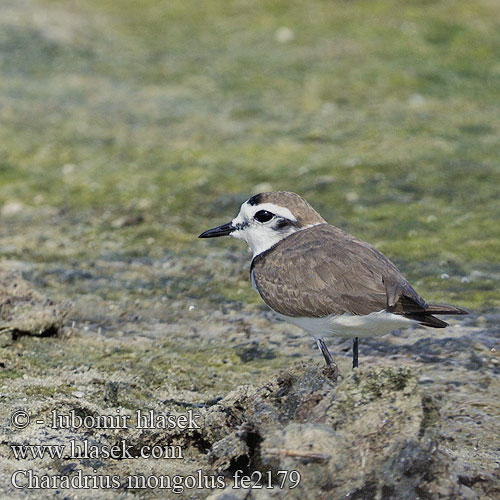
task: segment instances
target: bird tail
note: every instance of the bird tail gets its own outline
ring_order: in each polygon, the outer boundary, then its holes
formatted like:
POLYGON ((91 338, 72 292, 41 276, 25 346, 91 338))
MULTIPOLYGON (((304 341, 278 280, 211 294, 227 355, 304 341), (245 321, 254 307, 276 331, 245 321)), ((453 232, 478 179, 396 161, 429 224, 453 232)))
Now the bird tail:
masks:
POLYGON ((431 314, 442 315, 464 315, 468 314, 468 311, 462 309, 457 307, 445 304, 429 304, 425 312, 431 314))
POLYGON ((427 308, 424 311, 405 315, 409 318, 418 321, 421 325, 437 328, 444 328, 449 324, 437 318, 433 315, 465 315, 469 313, 461 308, 445 304, 429 304, 427 308))

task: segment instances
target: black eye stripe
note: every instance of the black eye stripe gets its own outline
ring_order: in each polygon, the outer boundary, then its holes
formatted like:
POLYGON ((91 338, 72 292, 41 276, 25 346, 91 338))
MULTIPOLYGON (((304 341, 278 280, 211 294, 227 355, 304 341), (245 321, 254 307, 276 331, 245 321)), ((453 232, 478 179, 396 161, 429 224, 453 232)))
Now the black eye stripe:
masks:
POLYGON ((254 219, 261 223, 264 223, 270 221, 274 216, 274 214, 268 211, 264 210, 259 210, 261 211, 256 212, 254 216, 254 219))

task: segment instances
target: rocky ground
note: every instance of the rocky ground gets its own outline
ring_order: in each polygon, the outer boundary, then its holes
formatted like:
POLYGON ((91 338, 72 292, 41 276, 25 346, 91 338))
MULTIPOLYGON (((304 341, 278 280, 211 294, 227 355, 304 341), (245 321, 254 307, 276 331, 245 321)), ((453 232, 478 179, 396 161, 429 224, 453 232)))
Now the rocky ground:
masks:
MULTIPOLYGON (((15 488, 10 480, 17 470, 32 470, 39 476, 90 476, 103 481, 115 475, 116 486, 91 490, 58 488, 64 498, 146 498, 171 497, 227 499, 251 498, 458 499, 495 499, 500 493, 499 459, 500 369, 498 315, 471 315, 443 330, 414 329, 361 343, 361 369, 350 371, 350 343, 333 339, 329 343, 341 369, 338 378, 323 369, 323 360, 308 337, 289 325, 274 321, 266 309, 234 303, 216 305, 194 300, 163 301, 157 297, 134 299, 127 297, 126 289, 154 278, 169 282, 178 271, 173 263, 133 260, 107 262, 107 269, 125 285, 120 300, 75 292, 83 281, 106 280, 105 274, 54 267, 47 269, 21 261, 3 261, 0 279, 1 348, 0 357, 2 435, 0 448, 2 497, 9 498, 33 498, 34 490, 15 488), (97 455, 16 459, 11 446, 45 444, 72 446, 88 445, 101 450, 97 455), (117 429, 94 428, 96 420, 89 420, 89 428, 50 428, 54 413, 94 418, 100 415, 128 416, 127 425, 117 429), (136 410, 157 415, 200 415, 199 428, 138 428, 136 410), (200 474, 212 489, 188 489, 164 481, 200 474), (141 448, 159 446, 181 451, 182 458, 142 458, 141 448), (103 459, 102 450, 126 440, 131 458, 103 459), (73 300, 48 299, 40 292, 40 284, 51 279, 63 284, 56 295, 73 300), (28 412, 32 422, 24 428, 16 428, 9 418, 20 411, 28 412), (238 474, 249 477, 263 489, 233 488, 242 484, 238 474), (126 482, 139 474, 148 485, 126 482)), ((56 489, 38 489, 39 494, 56 496, 56 489)), ((27 479, 23 474, 16 483, 25 486, 27 479)))

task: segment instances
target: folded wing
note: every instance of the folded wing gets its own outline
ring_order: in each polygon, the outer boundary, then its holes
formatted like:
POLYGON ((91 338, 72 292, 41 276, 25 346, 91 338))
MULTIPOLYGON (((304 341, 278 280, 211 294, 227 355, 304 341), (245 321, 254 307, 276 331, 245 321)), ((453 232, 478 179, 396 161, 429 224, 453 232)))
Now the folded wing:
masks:
POLYGON ((254 258, 251 269, 256 287, 263 299, 271 308, 284 315, 296 317, 319 317, 342 314, 364 315, 384 310, 416 320, 427 326, 444 327, 446 323, 432 316, 432 314, 462 314, 466 312, 448 305, 430 306, 419 296, 392 262, 370 245, 329 224, 321 224, 292 234, 272 248, 254 258))

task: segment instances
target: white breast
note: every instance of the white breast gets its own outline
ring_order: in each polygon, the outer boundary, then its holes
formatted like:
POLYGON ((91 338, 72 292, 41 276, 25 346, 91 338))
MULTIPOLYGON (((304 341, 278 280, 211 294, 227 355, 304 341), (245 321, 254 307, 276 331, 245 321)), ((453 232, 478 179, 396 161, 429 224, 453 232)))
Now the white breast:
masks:
POLYGON ((368 337, 384 335, 393 331, 399 328, 408 326, 416 321, 382 310, 378 312, 374 312, 367 315, 353 315, 349 314, 333 315, 318 318, 302 317, 292 317, 279 314, 279 317, 301 328, 310 334, 316 339, 329 336, 352 337, 368 337))

